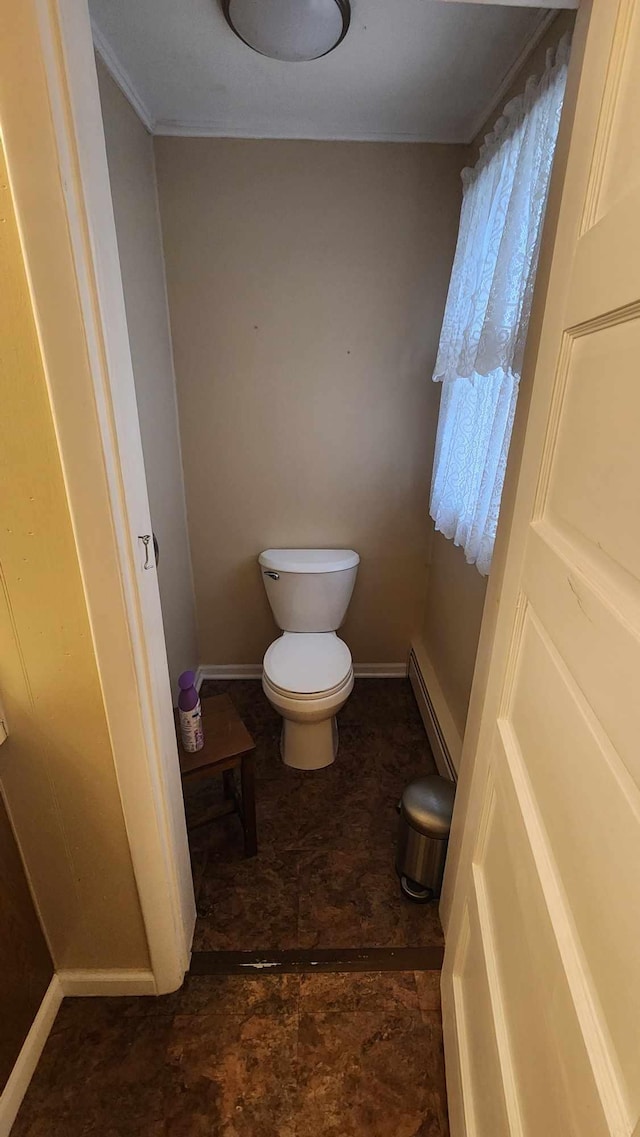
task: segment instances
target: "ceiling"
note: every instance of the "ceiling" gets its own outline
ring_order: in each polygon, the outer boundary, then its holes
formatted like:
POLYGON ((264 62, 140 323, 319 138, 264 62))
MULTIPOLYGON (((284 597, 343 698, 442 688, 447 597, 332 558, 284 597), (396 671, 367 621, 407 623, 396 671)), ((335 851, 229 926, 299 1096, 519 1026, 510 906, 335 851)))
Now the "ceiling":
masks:
POLYGON ((90 0, 95 42, 100 54, 147 124, 155 133, 251 137, 469 142, 497 104, 513 70, 533 44, 549 18, 547 8, 447 2, 440 0, 352 0, 352 21, 347 37, 333 53, 312 62, 283 63, 255 54, 232 34, 215 0, 90 0))

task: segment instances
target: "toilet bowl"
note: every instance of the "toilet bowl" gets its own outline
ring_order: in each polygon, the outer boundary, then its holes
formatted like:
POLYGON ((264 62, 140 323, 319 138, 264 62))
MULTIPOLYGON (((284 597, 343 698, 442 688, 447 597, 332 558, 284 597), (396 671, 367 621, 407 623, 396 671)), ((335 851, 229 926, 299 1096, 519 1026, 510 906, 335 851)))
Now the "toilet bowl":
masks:
POLYGON ((266 697, 283 719, 281 754, 286 765, 303 770, 321 769, 334 762, 338 749, 337 714, 343 707, 353 688, 353 669, 349 647, 335 634, 344 619, 355 581, 360 556, 351 550, 305 550, 283 549, 263 552, 259 560, 267 593, 275 618, 284 633, 268 647, 264 658, 262 684, 266 697))
POLYGON ((334 762, 338 749, 338 730, 335 716, 341 710, 353 688, 353 670, 349 648, 334 632, 304 634, 286 632, 268 648, 264 659, 262 684, 266 697, 283 719, 281 754, 285 764, 298 769, 320 769, 334 762))

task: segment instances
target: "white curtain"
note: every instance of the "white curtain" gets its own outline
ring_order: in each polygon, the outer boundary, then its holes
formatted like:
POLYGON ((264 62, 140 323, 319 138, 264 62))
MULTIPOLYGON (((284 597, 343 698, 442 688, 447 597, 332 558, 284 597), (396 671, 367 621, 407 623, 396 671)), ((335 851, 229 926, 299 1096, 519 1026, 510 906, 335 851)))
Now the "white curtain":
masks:
POLYGON ((529 80, 524 94, 509 102, 491 134, 487 135, 475 168, 463 170, 463 201, 459 234, 433 380, 443 384, 437 435, 430 508, 437 529, 465 549, 466 559, 484 575, 489 572, 528 325, 546 201, 565 88, 569 48, 568 37, 547 58, 544 75, 529 80))

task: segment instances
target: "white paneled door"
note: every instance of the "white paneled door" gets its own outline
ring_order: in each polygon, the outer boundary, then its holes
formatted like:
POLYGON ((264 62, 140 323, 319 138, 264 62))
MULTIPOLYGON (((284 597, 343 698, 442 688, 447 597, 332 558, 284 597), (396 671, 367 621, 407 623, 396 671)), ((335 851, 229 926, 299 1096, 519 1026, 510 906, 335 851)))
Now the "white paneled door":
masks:
POLYGON ((443 978, 446 1053, 453 1137, 633 1137, 640 1129, 640 0, 594 0, 587 32, 565 182, 535 372, 525 445, 509 538, 488 690, 474 760, 463 764, 457 821, 449 873, 455 874, 443 978))

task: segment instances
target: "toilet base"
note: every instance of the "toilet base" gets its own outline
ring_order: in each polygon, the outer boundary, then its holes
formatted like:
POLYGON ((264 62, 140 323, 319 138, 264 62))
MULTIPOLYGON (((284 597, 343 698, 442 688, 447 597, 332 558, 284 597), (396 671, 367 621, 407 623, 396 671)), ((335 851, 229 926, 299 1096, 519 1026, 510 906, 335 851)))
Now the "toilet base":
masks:
POLYGON ((281 756, 284 764, 296 769, 305 770, 313 770, 325 768, 334 762, 338 751, 338 728, 335 716, 316 722, 298 722, 284 718, 281 739, 281 756))

